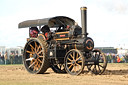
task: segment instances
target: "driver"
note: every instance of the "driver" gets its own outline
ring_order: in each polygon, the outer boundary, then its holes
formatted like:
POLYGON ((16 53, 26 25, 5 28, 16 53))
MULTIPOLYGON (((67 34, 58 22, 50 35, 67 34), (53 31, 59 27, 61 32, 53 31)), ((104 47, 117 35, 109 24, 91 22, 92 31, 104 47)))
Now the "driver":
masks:
POLYGON ((44 34, 46 38, 46 40, 49 40, 50 38, 50 27, 49 29, 48 25, 46 25, 42 27, 41 30, 44 34))

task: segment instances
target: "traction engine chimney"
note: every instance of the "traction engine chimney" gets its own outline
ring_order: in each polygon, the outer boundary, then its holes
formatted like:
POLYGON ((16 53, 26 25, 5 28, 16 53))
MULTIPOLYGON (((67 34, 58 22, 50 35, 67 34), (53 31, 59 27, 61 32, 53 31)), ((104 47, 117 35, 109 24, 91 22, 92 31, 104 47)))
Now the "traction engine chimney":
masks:
POLYGON ((86 12, 87 8, 88 7, 82 7, 80 8, 81 12, 81 18, 82 30, 82 38, 86 38, 88 34, 87 31, 87 10, 86 12))

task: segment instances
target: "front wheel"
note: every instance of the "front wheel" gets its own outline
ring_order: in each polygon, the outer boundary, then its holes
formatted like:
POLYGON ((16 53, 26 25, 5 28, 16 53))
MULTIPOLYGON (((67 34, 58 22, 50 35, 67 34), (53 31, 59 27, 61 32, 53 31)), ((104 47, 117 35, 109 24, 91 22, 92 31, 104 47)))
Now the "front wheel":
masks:
POLYGON ((84 65, 85 62, 83 54, 78 50, 77 49, 73 49, 69 51, 68 51, 65 57, 65 61, 64 59, 65 63, 65 68, 66 72, 72 75, 78 75, 83 71, 84 67, 85 63, 84 65))

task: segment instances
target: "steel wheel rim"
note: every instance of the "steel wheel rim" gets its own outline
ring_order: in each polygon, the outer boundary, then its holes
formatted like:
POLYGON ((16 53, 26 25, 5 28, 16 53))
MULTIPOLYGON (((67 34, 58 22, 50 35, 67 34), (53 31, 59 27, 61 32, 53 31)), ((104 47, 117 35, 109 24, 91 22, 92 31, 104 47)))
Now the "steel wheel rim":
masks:
POLYGON ((84 59, 82 54, 77 50, 71 50, 71 52, 70 50, 66 56, 65 63, 65 68, 68 73, 72 75, 78 75, 83 71, 84 67, 84 59))
POLYGON ((40 70, 42 66, 43 62, 44 59, 43 59, 45 55, 44 53, 44 49, 40 43, 39 41, 34 39, 35 40, 30 40, 26 45, 24 52, 24 57, 23 58, 24 64, 27 70, 31 73, 39 73, 40 70))

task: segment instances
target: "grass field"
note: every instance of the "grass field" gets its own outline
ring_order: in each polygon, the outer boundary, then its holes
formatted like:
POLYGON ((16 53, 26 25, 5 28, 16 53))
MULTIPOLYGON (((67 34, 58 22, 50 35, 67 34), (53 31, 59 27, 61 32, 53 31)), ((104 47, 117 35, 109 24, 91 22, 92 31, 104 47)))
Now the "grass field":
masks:
MULTIPOLYGON (((112 64, 108 64, 107 68, 104 74, 102 75, 93 75, 89 73, 84 73, 78 76, 74 76, 67 74, 59 74, 55 73, 50 69, 49 68, 45 74, 31 74, 27 72, 23 65, 0 65, 0 85, 128 85, 128 63, 110 63, 112 64)), ((86 68, 85 69, 86 71, 86 68)))

